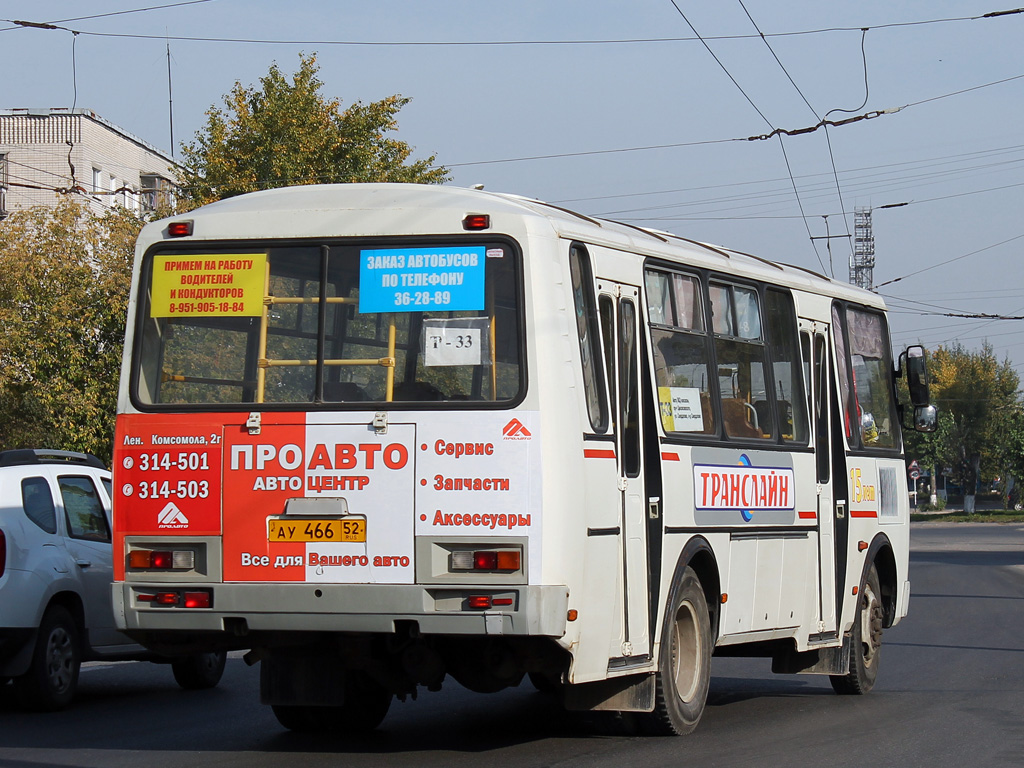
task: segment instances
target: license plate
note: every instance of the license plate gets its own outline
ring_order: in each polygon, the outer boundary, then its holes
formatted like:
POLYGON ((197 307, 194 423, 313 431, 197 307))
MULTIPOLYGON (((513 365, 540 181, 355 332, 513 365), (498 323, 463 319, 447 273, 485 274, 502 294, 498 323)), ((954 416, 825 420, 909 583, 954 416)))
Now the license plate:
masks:
POLYGON ((340 519, 308 519, 294 518, 292 519, 272 519, 268 521, 268 541, 273 542, 366 542, 366 520, 362 518, 340 519))

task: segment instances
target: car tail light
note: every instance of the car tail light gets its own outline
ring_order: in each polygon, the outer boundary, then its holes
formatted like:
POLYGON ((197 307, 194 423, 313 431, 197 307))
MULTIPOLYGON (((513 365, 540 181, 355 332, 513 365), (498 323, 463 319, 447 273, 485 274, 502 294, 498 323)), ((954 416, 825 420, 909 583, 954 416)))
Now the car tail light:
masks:
POLYGON ((7 552, 6 541, 6 537, 2 529, 0 532, 0 577, 4 576, 6 565, 6 556, 7 552))

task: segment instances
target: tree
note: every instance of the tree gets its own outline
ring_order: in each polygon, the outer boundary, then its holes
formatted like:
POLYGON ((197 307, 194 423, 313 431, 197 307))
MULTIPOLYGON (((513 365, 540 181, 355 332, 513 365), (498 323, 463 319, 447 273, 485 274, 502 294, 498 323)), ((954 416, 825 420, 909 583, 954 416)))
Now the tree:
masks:
POLYGON ((65 197, 55 209, 37 208, 14 212, 0 224, 0 384, 0 447, 73 449, 93 453, 108 462, 111 457, 116 400, 135 239, 143 223, 123 207, 98 215, 86 212, 75 200, 65 197))
POLYGON ((928 360, 932 401, 939 409, 939 427, 935 433, 908 439, 907 454, 929 465, 950 469, 952 478, 963 487, 967 496, 973 497, 978 482, 992 479, 1003 472, 1009 447, 1007 443, 1013 433, 1009 426, 1017 423, 1021 408, 1019 392, 1020 379, 1009 360, 999 363, 996 359, 991 346, 987 341, 979 352, 972 352, 957 344, 947 347, 941 346, 930 352, 928 360))
POLYGON ((206 124, 191 143, 182 145, 181 197, 186 205, 194 207, 227 197, 267 188, 314 183, 381 182, 441 183, 448 180, 447 168, 433 166, 435 156, 409 163, 412 147, 385 134, 398 129, 396 115, 410 100, 397 94, 365 105, 358 101, 342 111, 340 100, 321 96, 322 83, 317 76, 316 55, 300 56, 300 67, 289 82, 275 63, 260 81, 261 88, 245 88, 239 81, 224 98, 225 111, 213 106, 208 110, 206 124))

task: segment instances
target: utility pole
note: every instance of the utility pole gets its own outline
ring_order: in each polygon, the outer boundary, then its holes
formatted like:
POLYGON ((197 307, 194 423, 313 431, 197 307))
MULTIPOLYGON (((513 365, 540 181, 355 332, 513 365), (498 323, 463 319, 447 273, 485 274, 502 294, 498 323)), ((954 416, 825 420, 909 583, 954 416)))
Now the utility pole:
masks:
POLYGON ((171 69, 171 57, 169 47, 169 39, 166 44, 167 66, 168 97, 169 105, 169 122, 170 144, 170 153, 173 158, 175 153, 174 148, 173 119, 173 105, 172 92, 171 69))
POLYGON ((873 290, 873 268, 875 264, 875 254, 874 239, 872 229, 872 207, 856 207, 855 212, 855 229, 854 250, 851 256, 849 271, 849 283, 868 290, 873 290))

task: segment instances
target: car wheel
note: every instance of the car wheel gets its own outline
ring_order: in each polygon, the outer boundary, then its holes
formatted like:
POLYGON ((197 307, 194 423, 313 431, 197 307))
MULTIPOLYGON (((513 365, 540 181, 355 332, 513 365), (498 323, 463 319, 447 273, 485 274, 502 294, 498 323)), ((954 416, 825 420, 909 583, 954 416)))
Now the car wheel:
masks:
POLYGON ((81 663, 81 653, 78 627, 69 612, 61 606, 52 606, 46 612, 40 625, 29 670, 23 675, 14 679, 18 694, 28 708, 43 711, 54 711, 66 708, 71 703, 76 691, 81 663))
POLYGON ((226 662, 226 651, 221 651, 198 654, 175 659, 172 663, 172 669, 175 680, 183 689, 191 690, 206 689, 214 687, 218 684, 223 674, 226 662))

